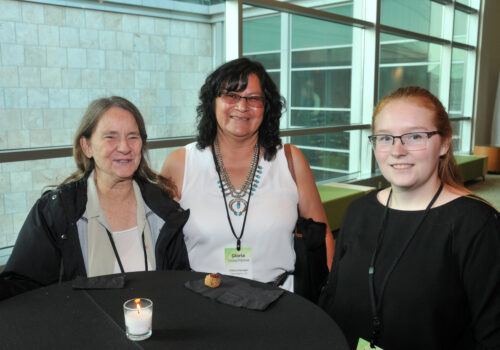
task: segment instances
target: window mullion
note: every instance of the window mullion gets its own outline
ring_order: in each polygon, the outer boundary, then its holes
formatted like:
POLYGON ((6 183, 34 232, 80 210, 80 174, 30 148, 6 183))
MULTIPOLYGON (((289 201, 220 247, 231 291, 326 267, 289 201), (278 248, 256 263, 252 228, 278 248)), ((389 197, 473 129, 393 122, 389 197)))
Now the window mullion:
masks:
POLYGON ((226 0, 225 5, 225 60, 228 61, 242 56, 242 0, 226 0))
POLYGON ((446 110, 449 110, 450 102, 451 75, 452 59, 452 48, 451 43, 453 38, 454 18, 454 3, 450 3, 443 6, 443 38, 447 40, 450 44, 441 44, 441 56, 440 75, 438 96, 446 110))
MULTIPOLYGON (((365 16, 366 19, 374 23, 374 27, 364 29, 363 64, 363 94, 362 121, 367 124, 371 124, 372 120, 373 109, 379 98, 378 94, 379 78, 380 31, 380 18, 381 0, 375 1, 366 1, 363 3, 358 0, 359 6, 364 6, 365 16)), ((361 164, 361 173, 369 173, 375 171, 375 162, 367 136, 371 134, 371 130, 362 130, 359 148, 361 164)))
POLYGON ((280 124, 281 128, 286 128, 290 127, 290 118, 291 84, 290 76, 291 58, 291 15, 282 11, 281 16, 281 24, 280 55, 280 90, 282 95, 285 96, 287 103, 286 109, 283 114, 280 124))

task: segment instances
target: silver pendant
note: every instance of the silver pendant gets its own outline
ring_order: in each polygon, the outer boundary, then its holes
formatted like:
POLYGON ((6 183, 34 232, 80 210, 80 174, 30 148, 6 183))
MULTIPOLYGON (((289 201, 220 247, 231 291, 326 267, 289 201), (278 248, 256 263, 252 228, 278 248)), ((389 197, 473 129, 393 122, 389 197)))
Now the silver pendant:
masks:
POLYGON ((247 207, 247 202, 245 199, 241 198, 237 198, 231 200, 228 205, 229 209, 233 212, 235 216, 240 216, 246 211, 247 207))

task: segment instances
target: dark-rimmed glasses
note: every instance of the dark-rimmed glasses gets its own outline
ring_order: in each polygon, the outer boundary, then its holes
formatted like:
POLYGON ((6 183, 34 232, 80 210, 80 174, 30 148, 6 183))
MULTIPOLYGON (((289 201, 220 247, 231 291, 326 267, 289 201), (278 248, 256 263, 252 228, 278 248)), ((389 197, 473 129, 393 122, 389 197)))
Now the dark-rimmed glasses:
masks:
POLYGON ((399 138, 402 144, 407 150, 412 151, 422 150, 426 149, 429 138, 441 132, 437 131, 432 131, 430 132, 416 132, 406 133, 399 136, 384 134, 379 134, 373 135, 368 137, 373 149, 376 151, 390 151, 395 143, 395 139, 399 138))
POLYGON ((242 96, 232 92, 221 92, 220 91, 219 96, 222 100, 224 102, 231 105, 238 103, 241 99, 245 99, 247 106, 253 108, 263 108, 264 106, 264 98, 265 97, 256 95, 252 96, 242 96))

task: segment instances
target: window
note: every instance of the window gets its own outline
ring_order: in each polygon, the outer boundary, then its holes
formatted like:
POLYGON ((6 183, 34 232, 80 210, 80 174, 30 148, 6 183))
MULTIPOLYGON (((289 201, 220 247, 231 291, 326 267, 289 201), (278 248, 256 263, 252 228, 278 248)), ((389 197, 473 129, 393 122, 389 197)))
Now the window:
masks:
POLYGON ((443 5, 429 0, 414 1, 398 0, 381 0, 381 24, 416 33, 428 35, 441 38, 443 35, 443 5))
MULTIPOLYGON (((466 152, 470 149, 470 133, 472 114, 473 83, 477 36, 478 1, 449 3, 427 0, 412 2, 401 0, 380 0, 380 25, 375 26, 377 8, 371 7, 377 2, 349 1, 328 1, 314 2, 314 7, 300 8, 284 4, 279 12, 274 2, 272 8, 245 6, 243 10, 243 55, 263 61, 288 101, 288 109, 282 125, 284 135, 288 128, 296 129, 327 128, 336 127, 340 129, 297 136, 293 134, 288 140, 300 147, 308 159, 317 181, 340 179, 356 174, 371 173, 373 163, 364 141, 369 132, 373 102, 401 86, 414 85, 425 87, 441 99, 453 120, 455 150, 466 152), (375 76, 372 66, 379 71, 375 76), (380 46, 375 47, 376 38, 380 46)), ((304 2, 295 2, 305 7, 304 2)))
POLYGON ((379 86, 379 96, 382 97, 402 86, 413 85, 424 87, 434 94, 439 95, 442 48, 438 45, 413 39, 386 34, 380 34, 380 41, 379 86))
MULTIPOLYGON (((82 7, 80 1, 57 1, 30 1, 0 0, 0 122, 0 154, 2 158, 0 166, 0 248, 12 246, 30 209, 47 186, 58 184, 76 170, 71 154, 73 136, 89 102, 99 97, 114 95, 126 97, 139 107, 145 119, 149 139, 193 136, 198 91, 206 76, 213 68, 212 25, 207 5, 220 12, 224 7, 223 1, 194 1, 175 5, 180 9, 185 8, 184 16, 175 16, 166 5, 172 6, 173 2, 159 4, 155 9, 130 6, 108 5, 104 2, 93 1, 82 7)), ((151 163, 158 171, 169 150, 163 149, 150 152, 151 163)), ((0 253, 0 266, 3 261, 0 253)))
POLYGON ((145 118, 150 142, 150 160, 157 171, 170 150, 193 140, 198 92, 207 74, 225 60, 225 47, 241 47, 243 55, 262 62, 287 100, 287 108, 281 123, 284 141, 296 144, 307 157, 317 181, 339 181, 358 176, 370 176, 375 168, 367 138, 370 133, 373 104, 384 95, 403 85, 419 85, 427 88, 441 99, 453 120, 453 148, 465 153, 471 151, 471 142, 480 0, 432 1, 380 0, 380 9, 376 8, 377 1, 350 0, 292 1, 265 0, 242 5, 242 43, 224 39, 225 7, 238 5, 233 1, 211 0, 194 0, 155 2, 146 7, 139 1, 114 1, 112 5, 95 1, 82 8, 79 0, 34 0, 27 2, 0 0, 0 135, 0 249, 12 245, 29 210, 45 186, 59 183, 75 169, 70 153, 73 134, 89 102, 97 97, 115 94, 128 98, 139 107, 145 118))

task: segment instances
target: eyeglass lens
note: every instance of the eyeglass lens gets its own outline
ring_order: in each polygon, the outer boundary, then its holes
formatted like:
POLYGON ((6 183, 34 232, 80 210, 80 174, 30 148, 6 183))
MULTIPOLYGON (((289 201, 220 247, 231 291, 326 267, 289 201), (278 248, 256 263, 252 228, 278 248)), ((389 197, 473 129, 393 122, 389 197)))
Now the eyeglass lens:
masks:
POLYGON ((238 103, 241 99, 245 99, 247 105, 251 107, 257 108, 261 108, 264 106, 263 97, 261 96, 243 96, 233 93, 221 93, 221 97, 224 102, 230 104, 234 104, 238 103))
POLYGON ((414 133, 410 133, 404 134, 400 136, 386 135, 374 135, 370 137, 371 144, 374 150, 382 151, 386 151, 391 150, 397 139, 399 138, 403 146, 408 150, 421 150, 426 148, 429 137, 433 135, 425 132, 416 132, 414 133))

